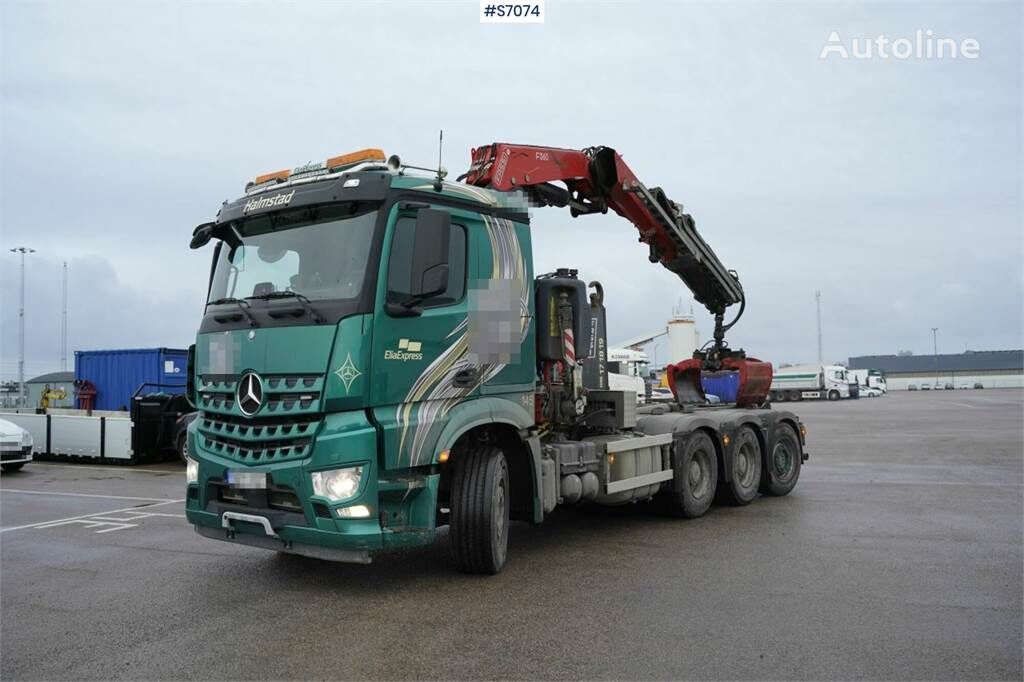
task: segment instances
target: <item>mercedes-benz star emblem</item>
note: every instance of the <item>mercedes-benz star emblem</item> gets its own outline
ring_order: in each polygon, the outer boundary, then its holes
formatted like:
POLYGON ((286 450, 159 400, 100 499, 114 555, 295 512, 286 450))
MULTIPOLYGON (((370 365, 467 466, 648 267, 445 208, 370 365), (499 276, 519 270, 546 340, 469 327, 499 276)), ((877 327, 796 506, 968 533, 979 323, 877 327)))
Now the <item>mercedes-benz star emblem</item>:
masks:
POLYGON ((236 395, 237 403, 241 412, 246 416, 252 416, 259 410, 263 402, 263 388, 261 378, 254 372, 243 374, 236 391, 236 395))

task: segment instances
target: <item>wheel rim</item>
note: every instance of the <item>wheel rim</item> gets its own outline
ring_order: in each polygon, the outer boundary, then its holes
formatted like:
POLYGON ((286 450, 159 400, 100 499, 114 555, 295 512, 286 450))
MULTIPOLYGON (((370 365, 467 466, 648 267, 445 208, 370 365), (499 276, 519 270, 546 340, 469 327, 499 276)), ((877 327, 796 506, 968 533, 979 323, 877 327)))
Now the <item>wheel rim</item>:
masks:
POLYGON ((703 498, 708 494, 710 486, 710 459, 707 452, 703 450, 699 450, 693 454, 688 470, 688 482, 691 493, 695 498, 703 498))
POLYGON ((735 477, 739 484, 743 488, 749 488, 753 486, 756 472, 756 456, 753 446, 749 443, 745 443, 740 447, 735 460, 735 477))
POLYGON ((772 456, 772 471, 774 476, 778 481, 783 482, 787 481, 792 477, 795 467, 795 456, 789 444, 781 440, 774 446, 772 456))

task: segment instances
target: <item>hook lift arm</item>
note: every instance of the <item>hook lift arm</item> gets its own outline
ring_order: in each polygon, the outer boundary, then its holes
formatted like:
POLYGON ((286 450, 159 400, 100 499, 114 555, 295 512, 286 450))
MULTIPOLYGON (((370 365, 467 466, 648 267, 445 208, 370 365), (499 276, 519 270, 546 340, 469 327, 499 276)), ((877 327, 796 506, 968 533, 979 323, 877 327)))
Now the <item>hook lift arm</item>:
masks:
POLYGON ((710 247, 698 233, 693 218, 659 188, 646 188, 614 149, 600 146, 579 150, 500 143, 473 148, 470 169, 460 179, 471 185, 503 191, 523 190, 534 205, 568 207, 573 217, 593 213, 606 213, 610 209, 633 223, 650 250, 649 259, 676 274, 715 318, 714 342, 710 349, 695 352, 693 358, 667 367, 670 385, 678 401, 703 401, 700 371, 736 370, 741 375, 737 404, 763 403, 771 384, 771 365, 746 356, 743 350, 730 350, 723 336, 737 322, 745 307, 744 292, 735 271, 727 270, 710 247), (741 304, 739 312, 731 322, 724 324, 725 309, 737 303, 741 304))

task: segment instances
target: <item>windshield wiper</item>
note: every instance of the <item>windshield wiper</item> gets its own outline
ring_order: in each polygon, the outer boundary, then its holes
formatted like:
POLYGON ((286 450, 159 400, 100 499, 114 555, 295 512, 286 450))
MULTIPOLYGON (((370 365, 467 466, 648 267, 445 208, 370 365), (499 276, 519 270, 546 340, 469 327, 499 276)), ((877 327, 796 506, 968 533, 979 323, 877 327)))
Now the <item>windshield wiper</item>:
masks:
POLYGON ((293 291, 277 291, 257 296, 245 297, 248 299, 262 300, 267 301, 275 299, 295 298, 316 324, 321 324, 328 321, 322 315, 313 308, 308 298, 300 293, 293 291))
POLYGON ((250 306, 246 301, 232 297, 226 297, 211 301, 206 305, 236 304, 241 312, 248 320, 251 327, 259 327, 258 322, 249 310, 250 306))

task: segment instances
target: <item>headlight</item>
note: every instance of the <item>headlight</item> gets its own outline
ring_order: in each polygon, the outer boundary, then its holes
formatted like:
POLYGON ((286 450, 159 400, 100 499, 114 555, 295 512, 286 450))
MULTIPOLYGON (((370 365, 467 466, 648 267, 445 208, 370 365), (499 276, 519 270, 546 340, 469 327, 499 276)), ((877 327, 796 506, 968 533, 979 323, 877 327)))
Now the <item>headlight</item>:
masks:
POLYGON ((29 447, 33 446, 33 438, 30 432, 26 430, 22 431, 21 446, 24 447, 29 447))
POLYGON ((190 457, 186 459, 186 478, 187 484, 198 483, 198 462, 190 457))
POLYGON ((325 497, 334 502, 340 502, 354 497, 359 489, 363 470, 363 466, 357 466, 340 469, 316 472, 311 473, 314 495, 325 497))

